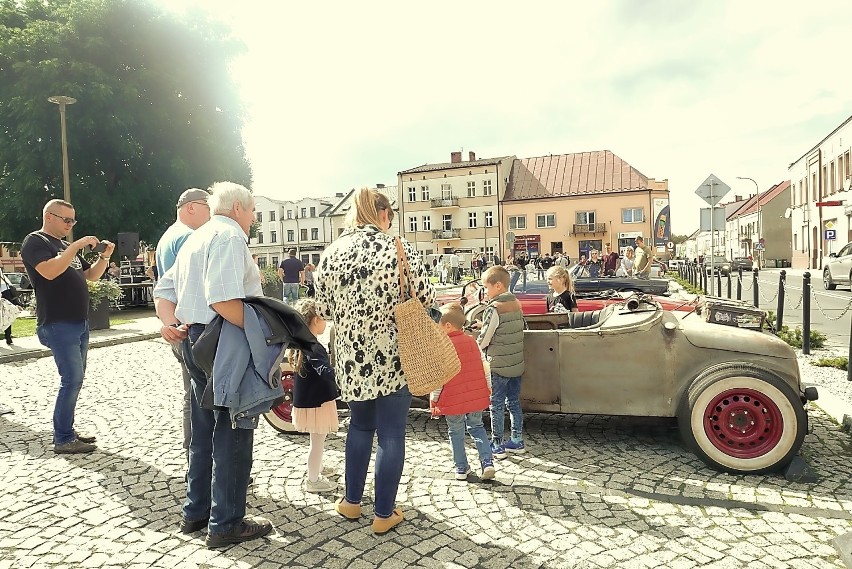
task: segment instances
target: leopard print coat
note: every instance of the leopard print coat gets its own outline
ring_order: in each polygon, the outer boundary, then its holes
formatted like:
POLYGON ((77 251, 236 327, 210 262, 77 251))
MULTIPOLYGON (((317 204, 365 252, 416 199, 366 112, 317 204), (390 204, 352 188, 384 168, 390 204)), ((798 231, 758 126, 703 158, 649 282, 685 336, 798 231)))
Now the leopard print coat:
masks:
MULTIPOLYGON (((400 301, 399 277, 395 237, 371 225, 345 230, 324 252, 315 273, 316 301, 320 316, 334 323, 335 373, 342 401, 359 401, 372 400, 398 391, 406 383, 399 356, 393 309, 400 301)), ((402 238, 402 245, 407 256, 417 299, 426 307, 430 307, 434 299, 434 290, 419 255, 410 243, 402 238)))

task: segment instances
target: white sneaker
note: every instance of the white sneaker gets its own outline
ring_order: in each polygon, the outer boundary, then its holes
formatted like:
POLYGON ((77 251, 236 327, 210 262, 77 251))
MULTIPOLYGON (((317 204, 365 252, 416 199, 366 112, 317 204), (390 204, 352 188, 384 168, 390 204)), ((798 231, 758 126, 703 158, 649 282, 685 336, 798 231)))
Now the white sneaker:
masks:
POLYGON ((333 491, 337 488, 337 484, 320 475, 316 481, 312 481, 308 479, 305 480, 305 491, 311 493, 320 493, 333 491))

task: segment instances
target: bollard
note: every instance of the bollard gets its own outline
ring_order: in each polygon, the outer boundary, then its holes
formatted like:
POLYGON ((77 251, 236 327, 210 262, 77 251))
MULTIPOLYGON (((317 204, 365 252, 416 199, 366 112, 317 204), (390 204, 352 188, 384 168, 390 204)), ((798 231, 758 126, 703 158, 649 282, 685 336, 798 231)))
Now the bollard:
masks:
POLYGON ((721 273, 721 269, 718 269, 718 271, 715 276, 716 280, 715 295, 719 297, 720 299, 722 296, 722 286, 721 273))
POLYGON ((756 266, 753 270, 753 305, 757 308, 759 308, 759 287, 758 274, 759 270, 756 266))
POLYGON ((730 270, 727 275, 727 293, 728 299, 732 299, 732 290, 731 275, 730 270))
POLYGON ((776 324, 776 331, 780 331, 783 325, 784 307, 785 293, 786 271, 781 269, 779 280, 778 298, 776 324))
POLYGON ((802 350, 803 354, 807 355, 810 354, 810 305, 811 283, 811 276, 810 272, 805 272, 803 276, 803 327, 802 350))
POLYGON ((737 291, 737 300, 741 300, 742 298, 742 267, 738 268, 737 291))
POLYGON ((707 275, 704 266, 701 266, 700 269, 701 289, 703 290, 704 294, 707 294, 707 275))

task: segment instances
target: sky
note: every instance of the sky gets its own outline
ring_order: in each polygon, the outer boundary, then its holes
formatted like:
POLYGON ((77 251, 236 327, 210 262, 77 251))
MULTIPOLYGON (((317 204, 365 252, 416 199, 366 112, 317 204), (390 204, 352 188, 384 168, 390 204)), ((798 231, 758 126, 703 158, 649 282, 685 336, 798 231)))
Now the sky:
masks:
POLYGON ((647 176, 669 181, 673 234, 688 234, 699 227, 699 209, 707 206, 694 192, 711 172, 733 189, 728 196, 753 194, 755 185, 736 176, 755 178, 762 191, 788 178, 787 167, 852 115, 852 38, 848 0, 825 0, 809 6, 795 1, 649 0, 582 2, 577 1, 281 2, 270 0, 159 0, 167 10, 200 9, 229 24, 247 49, 231 66, 248 111, 243 134, 253 171, 253 193, 277 199, 329 196, 357 187, 396 184, 399 171, 427 163, 448 162, 452 151, 474 151, 479 159, 513 154, 518 158, 609 149, 647 176))

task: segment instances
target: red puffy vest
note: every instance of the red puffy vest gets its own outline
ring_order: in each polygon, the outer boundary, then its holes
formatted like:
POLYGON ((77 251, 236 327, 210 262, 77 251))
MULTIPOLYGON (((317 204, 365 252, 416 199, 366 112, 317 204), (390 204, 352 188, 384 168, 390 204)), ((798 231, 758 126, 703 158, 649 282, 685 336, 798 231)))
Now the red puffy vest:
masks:
POLYGON ((441 415, 460 415, 473 412, 482 411, 490 406, 490 391, 486 380, 480 352, 476 340, 460 331, 455 331, 447 334, 453 343, 461 362, 461 371, 443 387, 436 405, 441 415))

